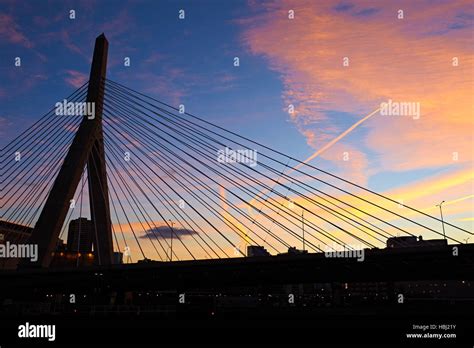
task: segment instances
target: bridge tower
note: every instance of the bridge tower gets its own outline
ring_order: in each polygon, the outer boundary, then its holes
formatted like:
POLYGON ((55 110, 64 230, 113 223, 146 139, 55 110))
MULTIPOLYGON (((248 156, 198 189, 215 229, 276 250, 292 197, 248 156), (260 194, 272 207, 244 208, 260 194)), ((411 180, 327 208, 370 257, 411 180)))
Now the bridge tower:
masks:
POLYGON ((52 258, 52 254, 55 250, 61 229, 65 221, 66 216, 85 167, 87 164, 89 196, 92 224, 95 230, 94 237, 94 249, 97 262, 102 265, 111 264, 113 259, 113 243, 112 239, 108 189, 106 171, 102 122, 102 117, 104 93, 104 83, 106 75, 108 48, 108 41, 103 33, 96 38, 86 101, 95 104, 95 118, 84 116, 53 185, 48 197, 34 228, 29 243, 38 244, 38 261, 23 260, 19 267, 49 267, 52 258))

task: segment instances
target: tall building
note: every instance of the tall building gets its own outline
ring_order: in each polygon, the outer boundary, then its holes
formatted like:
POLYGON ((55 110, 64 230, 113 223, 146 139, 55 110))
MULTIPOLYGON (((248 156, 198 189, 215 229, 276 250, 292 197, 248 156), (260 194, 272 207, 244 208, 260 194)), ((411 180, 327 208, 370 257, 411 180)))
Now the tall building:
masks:
POLYGON ((94 230, 93 226, 92 221, 85 218, 78 218, 78 219, 70 221, 68 233, 67 244, 67 250, 71 252, 92 253, 93 236, 94 230))

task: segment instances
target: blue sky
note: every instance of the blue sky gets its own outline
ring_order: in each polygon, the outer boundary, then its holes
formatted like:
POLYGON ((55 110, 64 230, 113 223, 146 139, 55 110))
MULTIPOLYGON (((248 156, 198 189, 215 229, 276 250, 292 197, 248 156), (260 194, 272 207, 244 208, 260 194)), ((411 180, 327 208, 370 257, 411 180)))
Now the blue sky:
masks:
POLYGON ((435 215, 435 203, 447 200, 445 215, 448 220, 472 230, 473 196, 473 140, 472 81, 473 53, 472 30, 473 6, 467 1, 438 1, 434 7, 429 0, 391 2, 364 0, 359 2, 341 1, 318 2, 309 0, 227 1, 208 0, 196 1, 17 1, 2 0, 0 4, 0 146, 5 146, 30 124, 88 79, 94 41, 103 32, 109 40, 108 78, 175 106, 183 103, 188 111, 218 125, 302 160, 312 157, 310 163, 435 215), (378 114, 365 118, 388 99, 421 103, 422 117, 418 120, 407 118, 385 118, 378 114), (288 104, 296 106, 294 115, 287 112, 288 104), (21 57, 21 67, 14 67, 15 57, 21 57), (341 64, 344 57, 350 58, 350 67, 341 64), (296 17, 289 21, 288 10, 294 11, 296 17), (185 10, 185 19, 178 18, 180 9, 185 10), (239 57, 240 67, 234 67, 234 57, 239 57), (124 66, 125 57, 130 57, 131 66, 124 66), (406 11, 403 19, 398 18, 400 9, 406 11), (69 19, 71 9, 75 11, 75 19, 69 19), (460 65, 452 65, 453 58, 459 59, 460 65))
MULTIPOLYGON (((278 73, 270 70, 262 57, 250 55, 244 47, 240 38, 241 27, 233 20, 248 13, 249 9, 244 1, 233 1, 222 3, 215 1, 207 2, 207 6, 190 1, 137 2, 125 5, 116 1, 103 1, 96 4, 89 2, 75 3, 51 2, 46 6, 41 1, 13 5, 3 2, 1 12, 12 18, 18 31, 23 34, 25 42, 10 40, 4 36, 1 42, 2 106, 2 116, 12 130, 19 130, 36 119, 56 102, 70 93, 82 78, 88 76, 95 37, 104 31, 109 40, 109 78, 175 105, 182 103, 186 105, 187 110, 226 127, 303 158, 311 150, 289 121, 280 96, 282 88, 278 73), (18 56, 22 58, 22 67, 14 67, 13 59, 18 56), (179 9, 185 9, 185 20, 179 20, 178 15, 179 9), (76 10, 76 20, 69 19, 69 9, 76 10), (124 67, 123 59, 130 56, 131 67, 124 67), (233 67, 234 56, 240 58, 240 67, 233 67)), ((3 134, 0 144, 5 145, 16 135, 14 131, 3 134)))

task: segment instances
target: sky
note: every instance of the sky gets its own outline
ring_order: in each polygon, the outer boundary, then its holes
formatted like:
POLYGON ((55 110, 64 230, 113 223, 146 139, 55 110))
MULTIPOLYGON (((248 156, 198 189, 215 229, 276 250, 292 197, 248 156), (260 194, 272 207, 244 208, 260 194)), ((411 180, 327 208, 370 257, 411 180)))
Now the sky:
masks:
POLYGON ((5 146, 56 103, 87 81, 95 37, 104 32, 109 41, 108 78, 173 105, 186 104, 186 110, 216 124, 300 159, 431 214, 439 215, 435 205, 444 200, 444 219, 472 231, 474 206, 473 134, 474 106, 473 32, 474 6, 471 1, 283 1, 223 1, 212 0, 190 1, 14 1, 0 0, 0 146, 5 146), (382 115, 378 108, 388 100, 419 104, 419 116, 382 115), (21 57, 21 67, 15 66, 15 57, 21 57), (124 66, 125 57, 130 57, 130 66, 124 66), (179 19, 179 10, 184 10, 185 18, 179 19), (70 18, 70 10, 75 10, 75 19, 70 18), (241 64, 233 66, 236 56, 241 64))

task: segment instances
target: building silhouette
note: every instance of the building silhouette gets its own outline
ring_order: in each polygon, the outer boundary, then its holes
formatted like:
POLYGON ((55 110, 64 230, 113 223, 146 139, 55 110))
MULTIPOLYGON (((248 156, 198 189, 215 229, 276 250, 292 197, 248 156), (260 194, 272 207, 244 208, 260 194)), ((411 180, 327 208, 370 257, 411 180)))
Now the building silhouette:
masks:
MULTIPOLYGON (((31 227, 16 224, 5 221, 0 221, 0 245, 5 245, 8 243, 16 244, 20 244, 27 243, 31 235, 32 229, 31 227)), ((0 269, 16 269, 19 259, 17 258, 0 258, 0 269)))
POLYGON ((270 256, 270 253, 262 246, 253 245, 249 245, 248 247, 247 245, 247 255, 248 257, 265 256, 270 256))
POLYGON ((416 236, 400 236, 398 237, 391 237, 387 239, 387 248, 392 248, 415 247, 438 246, 447 246, 448 244, 446 239, 436 239, 424 240, 421 235, 417 238, 416 236))
POLYGON ((78 218, 78 219, 70 221, 68 232, 67 243, 67 249, 69 252, 92 253, 93 236, 93 228, 92 221, 85 218, 78 218))

